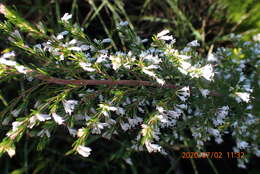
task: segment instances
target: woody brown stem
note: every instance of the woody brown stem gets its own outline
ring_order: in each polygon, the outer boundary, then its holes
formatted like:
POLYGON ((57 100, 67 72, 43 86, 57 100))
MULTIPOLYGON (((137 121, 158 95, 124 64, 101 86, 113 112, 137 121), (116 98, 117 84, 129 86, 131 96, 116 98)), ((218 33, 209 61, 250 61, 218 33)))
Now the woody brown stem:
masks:
POLYGON ((49 83, 59 84, 66 85, 70 84, 73 85, 85 86, 90 85, 108 85, 113 86, 118 85, 137 86, 150 86, 166 88, 176 88, 176 86, 171 84, 168 84, 160 85, 156 83, 148 81, 134 80, 68 80, 51 77, 43 75, 36 75, 35 77, 41 80, 45 81, 49 83))

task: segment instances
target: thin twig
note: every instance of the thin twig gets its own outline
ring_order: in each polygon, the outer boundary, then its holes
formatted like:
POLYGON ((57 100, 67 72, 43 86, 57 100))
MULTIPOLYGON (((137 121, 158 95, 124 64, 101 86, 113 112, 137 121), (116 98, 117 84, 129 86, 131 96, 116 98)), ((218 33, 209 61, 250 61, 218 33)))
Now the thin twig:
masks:
POLYGON ((51 77, 43 75, 36 75, 35 77, 41 80, 45 81, 49 83, 59 84, 66 85, 70 84, 72 85, 76 85, 83 86, 90 85, 94 86, 99 85, 108 85, 113 86, 118 85, 137 86, 149 86, 167 88, 178 88, 174 85, 170 84, 166 84, 162 85, 152 82, 148 81, 134 80, 68 80, 51 77))

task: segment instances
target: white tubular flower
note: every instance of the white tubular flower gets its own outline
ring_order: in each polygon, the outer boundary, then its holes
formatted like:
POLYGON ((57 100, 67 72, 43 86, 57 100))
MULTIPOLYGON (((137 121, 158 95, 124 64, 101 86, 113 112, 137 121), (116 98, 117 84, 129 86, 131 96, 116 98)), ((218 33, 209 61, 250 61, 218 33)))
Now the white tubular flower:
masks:
POLYGON ((72 15, 68 13, 65 13, 63 17, 60 19, 64 22, 68 22, 68 20, 72 18, 72 15))
POLYGON ((75 107, 78 103, 78 101, 74 100, 65 100, 64 99, 63 104, 66 114, 67 112, 70 116, 71 115, 75 108, 75 107))
POLYGON ((255 35, 253 37, 254 42, 255 41, 260 41, 260 33, 259 33, 255 35))
POLYGON ((94 72, 95 70, 95 69, 91 67, 91 63, 87 63, 81 62, 78 64, 86 71, 90 72, 94 72))
POLYGON ((28 70, 27 69, 27 68, 21 65, 16 65, 15 67, 17 71, 21 73, 26 74, 28 70))
POLYGON ((117 108, 112 106, 110 106, 109 105, 108 110, 113 111, 117 111, 117 108))
POLYGON ((85 129, 82 128, 78 129, 77 133, 77 137, 79 137, 79 138, 83 136, 84 134, 84 130, 85 129))
POLYGON ((103 39, 101 43, 111 43, 113 41, 109 38, 105 38, 107 39, 103 39))
POLYGON ((145 143, 146 147, 149 153, 154 152, 160 152, 162 148, 161 146, 156 144, 152 144, 152 143, 148 141, 146 142, 145 143))
POLYGON ((11 118, 10 117, 6 117, 2 122, 2 125, 5 126, 9 125, 9 123, 11 120, 11 118))
POLYGON ((135 116, 131 119, 132 118, 128 118, 129 125, 132 127, 134 127, 139 124, 143 122, 143 119, 139 117, 135 116))
POLYGON ((121 58, 117 56, 110 55, 109 59, 112 61, 113 69, 116 70, 122 65, 121 58))
POLYGON ((178 90, 177 96, 179 97, 181 101, 185 101, 189 98, 187 97, 190 97, 190 91, 188 86, 184 87, 182 89, 178 90))
POLYGON ((165 80, 158 78, 156 78, 157 83, 158 83, 163 86, 165 84, 165 80))
POLYGON ((13 157, 15 154, 16 153, 14 148, 10 148, 6 149, 6 151, 10 157, 13 157))
POLYGON ((126 158, 124 159, 126 163, 132 166, 133 166, 133 162, 132 162, 131 158, 126 158))
POLYGON ((212 136, 219 137, 220 136, 220 132, 216 129, 210 128, 208 130, 209 134, 214 135, 212 136))
POLYGON ((8 66, 16 66, 17 63, 15 61, 4 59, 6 58, 0 58, 0 63, 8 66))
POLYGON ((157 35, 158 38, 164 36, 170 32, 169 30, 164 30, 159 33, 157 35))
POLYGON ((206 80, 211 81, 213 80, 214 76, 214 74, 212 66, 209 64, 201 68, 201 74, 206 80))
POLYGON ((158 118, 159 121, 163 123, 167 123, 168 121, 167 116, 165 115, 160 114, 155 116, 157 118, 158 118))
POLYGON ((66 31, 62 31, 64 32, 59 33, 57 37, 58 40, 60 40, 64 38, 64 36, 68 34, 70 32, 66 31))
POLYGON ((187 60, 191 58, 191 56, 183 55, 179 55, 177 56, 184 60, 187 60))
POLYGON ((46 129, 45 129, 41 130, 41 131, 37 133, 37 136, 41 137, 46 136, 49 138, 50 136, 50 132, 46 129))
POLYGON ((216 57, 217 56, 212 53, 210 53, 209 55, 208 53, 207 60, 207 61, 212 62, 214 62, 218 60, 218 58, 216 57))
POLYGON ((162 31, 156 35, 159 40, 170 41, 171 41, 172 44, 175 43, 175 38, 174 40, 173 36, 169 35, 166 34, 169 34, 170 31, 168 30, 164 30, 162 31))
POLYGON ((236 92, 235 95, 237 96, 236 99, 239 104, 241 101, 241 100, 247 103, 250 101, 250 93, 244 92, 236 92))
POLYGON ((187 104, 182 104, 178 105, 175 105, 178 107, 182 109, 186 109, 185 110, 188 108, 187 104))
POLYGON ((48 114, 36 114, 37 119, 42 122, 48 120, 52 119, 51 118, 48 114))
POLYGON ((100 107, 105 110, 116 111, 117 111, 118 108, 113 106, 111 106, 104 104, 99 104, 100 107))
POLYGON ((217 126, 224 124, 224 120, 228 114, 229 110, 229 106, 224 106, 220 108, 219 108, 218 112, 216 114, 216 118, 213 119, 213 123, 216 127, 217 126))
POLYGON ((203 97, 206 98, 209 94, 211 92, 207 89, 199 89, 203 97))
POLYGON ((11 34, 14 36, 19 39, 22 39, 22 37, 19 31, 17 30, 16 30, 11 34))
POLYGON ((144 68, 148 69, 158 69, 160 67, 157 65, 148 65, 150 66, 144 68))
POLYGON ((22 125, 22 122, 16 121, 12 123, 12 131, 14 131, 18 130, 18 127, 22 125))
POLYGON ((75 45, 78 41, 75 39, 73 39, 67 44, 71 45, 75 45))
POLYGON ((119 115, 125 115, 125 109, 121 107, 118 107, 116 111, 116 114, 119 115))
POLYGON ((33 128, 36 123, 37 119, 38 120, 36 116, 31 116, 33 117, 30 117, 28 126, 27 127, 31 129, 33 128))
POLYGON ((80 47, 82 51, 85 51, 90 49, 90 46, 88 45, 81 45, 80 47))
POLYGON ((167 36, 162 36, 158 38, 161 40, 166 40, 164 41, 170 40, 174 40, 173 36, 165 35, 167 36))
POLYGON ((164 108, 160 106, 156 106, 156 109, 160 112, 158 113, 162 113, 166 110, 164 108))
POLYGON ((93 133, 91 134, 101 134, 101 130, 103 129, 107 126, 109 125, 106 123, 96 123, 92 125, 94 126, 93 127, 91 132, 93 133))
POLYGON ((249 144, 245 141, 242 141, 238 140, 237 143, 237 147, 240 149, 246 149, 247 148, 249 144))
POLYGON ((167 116, 168 115, 173 118, 176 119, 178 119, 180 116, 182 112, 171 110, 167 112, 167 116))
POLYGON ((128 25, 128 22, 126 21, 121 21, 119 24, 119 26, 123 27, 128 25))
POLYGON ((180 62, 180 67, 178 67, 178 70, 185 75, 187 75, 189 71, 188 71, 191 67, 192 69, 192 66, 189 62, 183 61, 180 62))
POLYGON ((84 157, 88 157, 89 156, 91 151, 93 151, 88 147, 86 147, 81 145, 77 147, 77 152, 84 157))
POLYGON ((140 57, 144 60, 146 60, 153 64, 158 64, 163 61, 158 57, 158 55, 155 56, 146 52, 142 52, 140 55, 140 57))
POLYGON ((224 140, 220 137, 216 137, 215 140, 216 143, 221 144, 223 141, 224 140))
POLYGON ((144 124, 141 125, 142 129, 142 132, 141 130, 142 136, 146 136, 150 129, 148 125, 144 124))
POLYGON ((70 128, 68 127, 69 134, 74 137, 76 137, 77 133, 77 130, 72 128, 70 128))
POLYGON ((126 131, 131 128, 130 124, 126 123, 120 122, 120 127, 121 125, 122 130, 126 131))
POLYGON ((15 117, 17 117, 19 114, 21 110, 22 109, 16 109, 12 111, 11 110, 11 114, 15 117))
POLYGON ((53 116, 54 121, 60 125, 64 123, 65 120, 60 116, 58 114, 54 113, 52 113, 52 118, 53 116))
POLYGON ((187 44, 188 46, 192 47, 196 47, 200 46, 199 42, 196 40, 193 41, 187 44))
POLYGON ((143 70, 142 71, 149 76, 154 77, 155 79, 156 75, 154 72, 153 72, 149 70, 145 67, 141 69, 143 70))
POLYGON ((9 52, 8 52, 2 55, 0 58, 7 59, 5 58, 15 57, 15 52, 13 51, 9 52))
POLYGON ((75 51, 82 51, 81 47, 75 47, 77 46, 68 48, 68 50, 75 51))

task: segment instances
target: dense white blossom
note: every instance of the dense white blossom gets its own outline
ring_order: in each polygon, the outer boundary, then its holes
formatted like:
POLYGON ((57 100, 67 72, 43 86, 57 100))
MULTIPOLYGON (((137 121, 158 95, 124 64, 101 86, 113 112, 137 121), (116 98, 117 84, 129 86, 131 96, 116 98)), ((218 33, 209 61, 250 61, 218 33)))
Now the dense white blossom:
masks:
MULTIPOLYGON (((62 100, 63 106, 66 114, 61 116, 56 113, 46 114, 34 114, 24 117, 27 111, 23 107, 14 105, 10 112, 15 117, 21 116, 16 121, 12 122, 12 129, 6 134, 11 140, 20 135, 20 129, 37 127, 35 135, 42 137, 50 137, 52 127, 48 128, 49 123, 56 123, 67 127, 70 135, 81 140, 90 133, 111 139, 112 134, 140 132, 133 142, 132 148, 138 150, 145 148, 150 152, 166 153, 159 144, 163 141, 168 142, 172 145, 183 142, 186 137, 179 132, 190 128, 193 137, 197 147, 201 148, 204 144, 213 139, 219 144, 223 142, 223 134, 229 134, 240 139, 236 141, 236 151, 245 150, 250 150, 258 156, 260 156, 259 148, 252 141, 258 138, 256 130, 250 130, 257 122, 257 115, 252 114, 254 104, 248 105, 241 104, 237 106, 231 102, 228 107, 226 103, 230 101, 228 97, 233 97, 239 102, 248 102, 255 97, 251 96, 255 86, 256 72, 249 73, 245 71, 248 65, 254 68, 258 66, 260 62, 251 62, 247 60, 233 59, 229 62, 231 66, 222 71, 221 61, 231 57, 235 51, 226 49, 225 57, 218 52, 208 54, 207 60, 196 60, 199 55, 192 47, 201 46, 197 40, 188 43, 184 49, 180 51, 173 46, 174 39, 169 30, 164 30, 153 37, 160 45, 154 42, 149 49, 133 50, 126 52, 120 51, 114 52, 104 47, 113 41, 109 38, 101 40, 94 39, 97 47, 89 45, 80 39, 71 38, 70 31, 64 31, 51 37, 53 39, 34 45, 31 49, 37 53, 49 55, 57 60, 53 60, 54 66, 62 68, 63 64, 70 68, 77 67, 89 72, 100 70, 101 73, 84 73, 80 70, 71 75, 67 70, 61 73, 51 72, 51 76, 68 80, 83 79, 80 75, 84 74, 84 79, 105 80, 110 76, 115 80, 146 80, 151 82, 156 81, 159 85, 151 87, 140 87, 145 93, 140 95, 134 88, 124 91, 127 87, 117 88, 123 92, 117 97, 114 92, 114 88, 101 88, 99 94, 99 87, 86 86, 78 88, 64 85, 66 89, 73 89, 66 96, 77 96, 81 100, 62 100), (165 89, 167 95, 155 93, 164 88, 165 81, 176 84, 177 89, 165 89), (246 111, 236 118, 237 111, 235 107, 241 107, 240 111, 246 111), (73 113, 78 102, 82 103, 77 112, 73 113), (222 91, 219 81, 223 81, 226 88, 222 91), (229 90, 230 96, 222 96, 221 92, 226 95, 224 90, 229 90), (88 96, 94 94, 96 98, 87 101, 88 96), (204 64, 208 61, 214 63, 214 67, 210 64, 204 64), (204 77, 207 80, 194 79, 204 77), (169 131, 172 137, 166 137, 169 131), (207 104, 200 105, 200 101, 207 104), (55 121, 43 122, 51 119, 55 121), (226 104, 220 106, 221 102, 226 104), (68 118, 68 123, 64 122, 68 118), (211 81, 218 80, 216 83, 211 81), (228 84, 230 88, 226 89, 228 84), (212 95, 216 93, 221 95, 212 95), (73 128, 67 126, 75 126, 73 128)), ((26 74, 30 69, 26 65, 18 64, 24 60, 15 59, 14 51, 3 54, 0 58, 0 63, 11 67, 21 73, 37 78, 30 74, 26 74)), ((56 101, 41 99, 35 103, 33 112, 52 112, 53 102, 57 105, 57 113, 60 109, 60 98, 56 101)), ((91 151, 89 147, 75 143, 76 151, 84 157, 88 157, 91 151)), ((260 54, 260 44, 251 49, 253 59, 260 54)), ((10 114, 3 120, 2 125, 8 125, 14 119, 10 114)), ((66 23, 73 17, 67 13, 60 19, 66 23)), ((128 22, 120 22, 121 29, 127 29, 128 22)), ((8 149, 9 156, 13 156, 15 152, 13 149, 8 149)), ((141 44, 141 38, 136 38, 136 44, 141 44)), ((243 45, 248 48, 253 43, 248 42, 243 45)), ((42 67, 44 72, 49 73, 44 64, 42 67)), ((15 31, 16 37, 21 37, 20 33, 15 31)), ((246 167, 241 161, 240 166, 246 167)), ((244 48, 239 52, 243 54, 244 48)), ((259 79, 256 83, 260 84, 259 79)))

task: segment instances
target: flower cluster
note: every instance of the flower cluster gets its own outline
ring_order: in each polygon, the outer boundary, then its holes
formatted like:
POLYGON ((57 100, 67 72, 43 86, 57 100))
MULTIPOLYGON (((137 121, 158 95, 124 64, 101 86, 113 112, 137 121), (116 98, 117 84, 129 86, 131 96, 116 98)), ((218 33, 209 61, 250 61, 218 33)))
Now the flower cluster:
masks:
MULTIPOLYGON (((121 135, 130 140, 127 149, 141 151, 158 152, 166 156, 172 148, 167 148, 167 144, 172 145, 176 144, 195 145, 198 151, 214 137, 216 143, 222 143, 224 133, 233 136, 237 143, 234 151, 244 150, 259 156, 259 129, 254 129, 259 123, 255 110, 255 91, 260 85, 256 70, 259 66, 259 56, 260 48, 259 43, 255 42, 239 45, 233 49, 219 49, 207 59, 203 58, 195 49, 201 45, 196 40, 188 43, 186 47, 180 50, 174 45, 176 41, 168 30, 164 30, 153 37, 152 43, 146 48, 142 45, 143 41, 137 36, 131 36, 131 42, 135 43, 139 40, 138 44, 131 44, 128 51, 115 51, 109 46, 113 41, 109 38, 90 41, 84 34, 82 29, 70 23, 71 15, 66 13, 60 20, 65 29, 57 34, 49 35, 42 33, 42 42, 35 44, 24 40, 17 30, 6 31, 10 35, 15 32, 17 34, 11 36, 10 42, 20 50, 22 56, 35 58, 32 62, 18 63, 14 60, 16 55, 14 51, 3 54, 0 58, 0 65, 5 71, 14 70, 16 79, 23 79, 29 88, 22 94, 28 98, 28 103, 22 105, 21 98, 17 97, 17 102, 7 108, 1 123, 9 129, 0 146, 0 153, 6 152, 12 157, 15 153, 15 145, 25 134, 31 137, 48 138, 55 136, 55 126, 65 127, 75 140, 71 153, 77 153, 84 157, 91 157, 91 141, 88 145, 89 136, 109 139, 121 135)), ((131 33, 127 22, 121 22, 118 27, 118 32, 131 33)), ((243 162, 238 163, 243 168, 243 162)))

